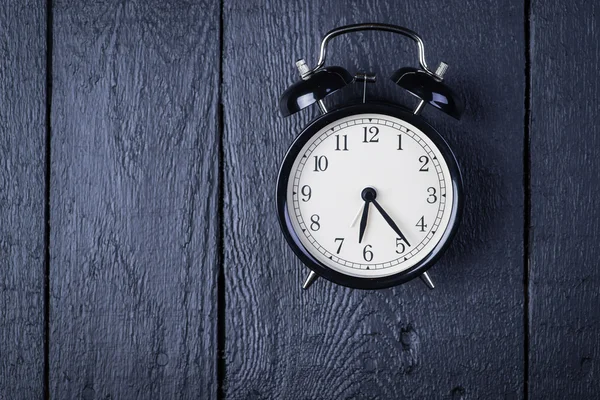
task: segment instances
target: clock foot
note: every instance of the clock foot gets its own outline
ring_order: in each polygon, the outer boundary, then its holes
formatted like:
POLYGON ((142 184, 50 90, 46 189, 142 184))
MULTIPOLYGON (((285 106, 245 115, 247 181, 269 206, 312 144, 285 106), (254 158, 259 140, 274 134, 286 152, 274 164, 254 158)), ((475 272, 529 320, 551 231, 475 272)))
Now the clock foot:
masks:
POLYGON ((302 286, 302 289, 306 290, 307 289, 314 283, 319 276, 313 271, 311 270, 308 276, 302 286))
POLYGON ((425 272, 419 276, 421 279, 429 289, 434 289, 435 287, 435 286, 427 272, 425 272))

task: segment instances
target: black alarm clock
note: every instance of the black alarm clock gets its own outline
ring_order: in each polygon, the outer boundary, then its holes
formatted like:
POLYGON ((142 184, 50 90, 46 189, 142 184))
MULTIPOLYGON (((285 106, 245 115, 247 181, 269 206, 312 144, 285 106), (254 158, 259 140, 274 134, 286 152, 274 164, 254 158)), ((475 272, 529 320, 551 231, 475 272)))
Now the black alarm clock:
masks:
POLYGON ((463 109, 463 102, 442 80, 448 66, 442 62, 434 72, 428 68, 425 59, 423 42, 417 33, 399 26, 369 23, 341 27, 328 32, 322 40, 318 64, 311 70, 303 59, 296 63, 302 79, 284 92, 280 100, 280 110, 283 116, 289 116, 313 104, 320 106, 322 114, 308 125, 295 139, 285 156, 279 172, 276 193, 278 218, 285 238, 296 255, 311 270, 302 288, 308 288, 319 275, 339 285, 364 289, 378 289, 397 285, 419 276, 431 288, 435 287, 426 272, 443 253, 451 241, 459 224, 463 202, 461 173, 452 150, 438 132, 418 115, 427 103, 459 120, 463 109), (366 85, 376 81, 375 75, 364 73, 352 74, 340 66, 324 67, 327 43, 338 35, 365 30, 391 31, 410 38, 417 42, 420 68, 405 67, 393 72, 391 79, 420 100, 414 110, 397 104, 365 101, 366 85), (328 110, 322 99, 330 94, 354 83, 363 84, 363 101, 328 110))

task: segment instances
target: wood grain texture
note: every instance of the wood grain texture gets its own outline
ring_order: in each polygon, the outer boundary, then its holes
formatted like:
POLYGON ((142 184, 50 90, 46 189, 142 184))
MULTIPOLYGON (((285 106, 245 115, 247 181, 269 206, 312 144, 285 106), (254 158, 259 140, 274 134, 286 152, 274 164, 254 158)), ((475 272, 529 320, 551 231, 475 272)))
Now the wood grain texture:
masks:
MULTIPOLYGON (((523 3, 515 1, 408 2, 376 1, 295 2, 250 0, 242 2, 224 1, 225 208, 226 340, 226 396, 231 399, 286 399, 513 398, 523 397, 523 230, 524 38, 523 3), (467 100, 468 108, 461 123, 428 108, 423 115, 449 140, 463 167, 467 197, 464 222, 452 247, 431 273, 438 286, 429 292, 418 280, 397 288, 381 291, 360 291, 339 287, 320 279, 305 293, 299 288, 306 273, 285 243, 275 216, 274 189, 279 165, 292 139, 317 112, 315 108, 283 120, 278 114, 278 97, 297 77, 293 61, 303 57, 313 65, 322 34, 338 25, 371 21, 399 24, 415 30, 423 35, 430 64, 443 59, 451 66, 446 79, 467 100)), ((380 82, 369 90, 369 96, 415 105, 415 101, 386 79, 396 67, 416 64, 416 51, 413 44, 383 33, 366 33, 333 41, 328 64, 378 72, 380 82)), ((329 106, 359 97, 360 88, 352 88, 325 100, 329 106)))
POLYGON ((208 398, 216 396, 216 318, 218 150, 218 108, 219 6, 210 1, 139 1, 124 2, 102 1, 54 1, 54 51, 53 70, 51 230, 51 394, 53 398, 115 399, 208 398))
POLYGON ((45 7, 44 2, 36 0, 30 1, 11 0, 0 6, 0 399, 23 398, 41 398, 43 392, 44 328, 44 225, 45 151, 46 64, 45 7))
POLYGON ((600 165, 597 149, 600 145, 598 122, 600 115, 597 102, 600 86, 597 76, 600 59, 598 40, 600 29, 600 4, 591 1, 570 3, 533 1, 532 6, 532 48, 531 200, 530 313, 530 399, 562 398, 569 399, 600 399, 600 317, 599 270, 600 210, 598 206, 600 165))

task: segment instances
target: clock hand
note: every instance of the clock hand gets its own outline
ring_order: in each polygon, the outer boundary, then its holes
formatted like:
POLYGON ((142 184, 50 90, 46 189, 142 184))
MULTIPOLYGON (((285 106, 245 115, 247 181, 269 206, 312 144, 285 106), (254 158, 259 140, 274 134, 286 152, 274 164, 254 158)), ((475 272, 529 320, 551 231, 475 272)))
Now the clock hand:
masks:
POLYGON ((364 205, 358 209, 356 214, 350 226, 350 227, 354 227, 355 223, 356 224, 363 209, 364 205))
POLYGON ((377 194, 375 189, 371 187, 367 187, 361 191, 361 197, 365 202, 364 206, 361 220, 360 224, 359 237, 359 243, 361 243, 363 238, 367 223, 368 214, 369 208, 369 204, 375 199, 377 194))
POLYGON ((369 207, 370 201, 366 200, 364 206, 360 223, 359 238, 359 243, 362 243, 362 241, 366 228, 368 216, 369 207))
POLYGON ((399 236, 401 238, 405 241, 408 246, 411 246, 407 239, 406 238, 392 219, 384 210, 374 198, 372 202, 377 209, 381 214, 385 220, 389 225, 399 236))

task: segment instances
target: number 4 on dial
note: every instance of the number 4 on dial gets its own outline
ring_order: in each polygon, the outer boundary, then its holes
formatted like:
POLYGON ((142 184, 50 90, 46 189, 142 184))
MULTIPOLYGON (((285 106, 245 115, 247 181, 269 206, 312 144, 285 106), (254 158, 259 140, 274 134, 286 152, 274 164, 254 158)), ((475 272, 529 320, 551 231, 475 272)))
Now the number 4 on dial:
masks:
POLYGON ((424 232, 428 225, 426 223, 425 225, 424 216, 422 216, 419 220, 415 226, 416 226, 420 228, 420 232, 424 232))

